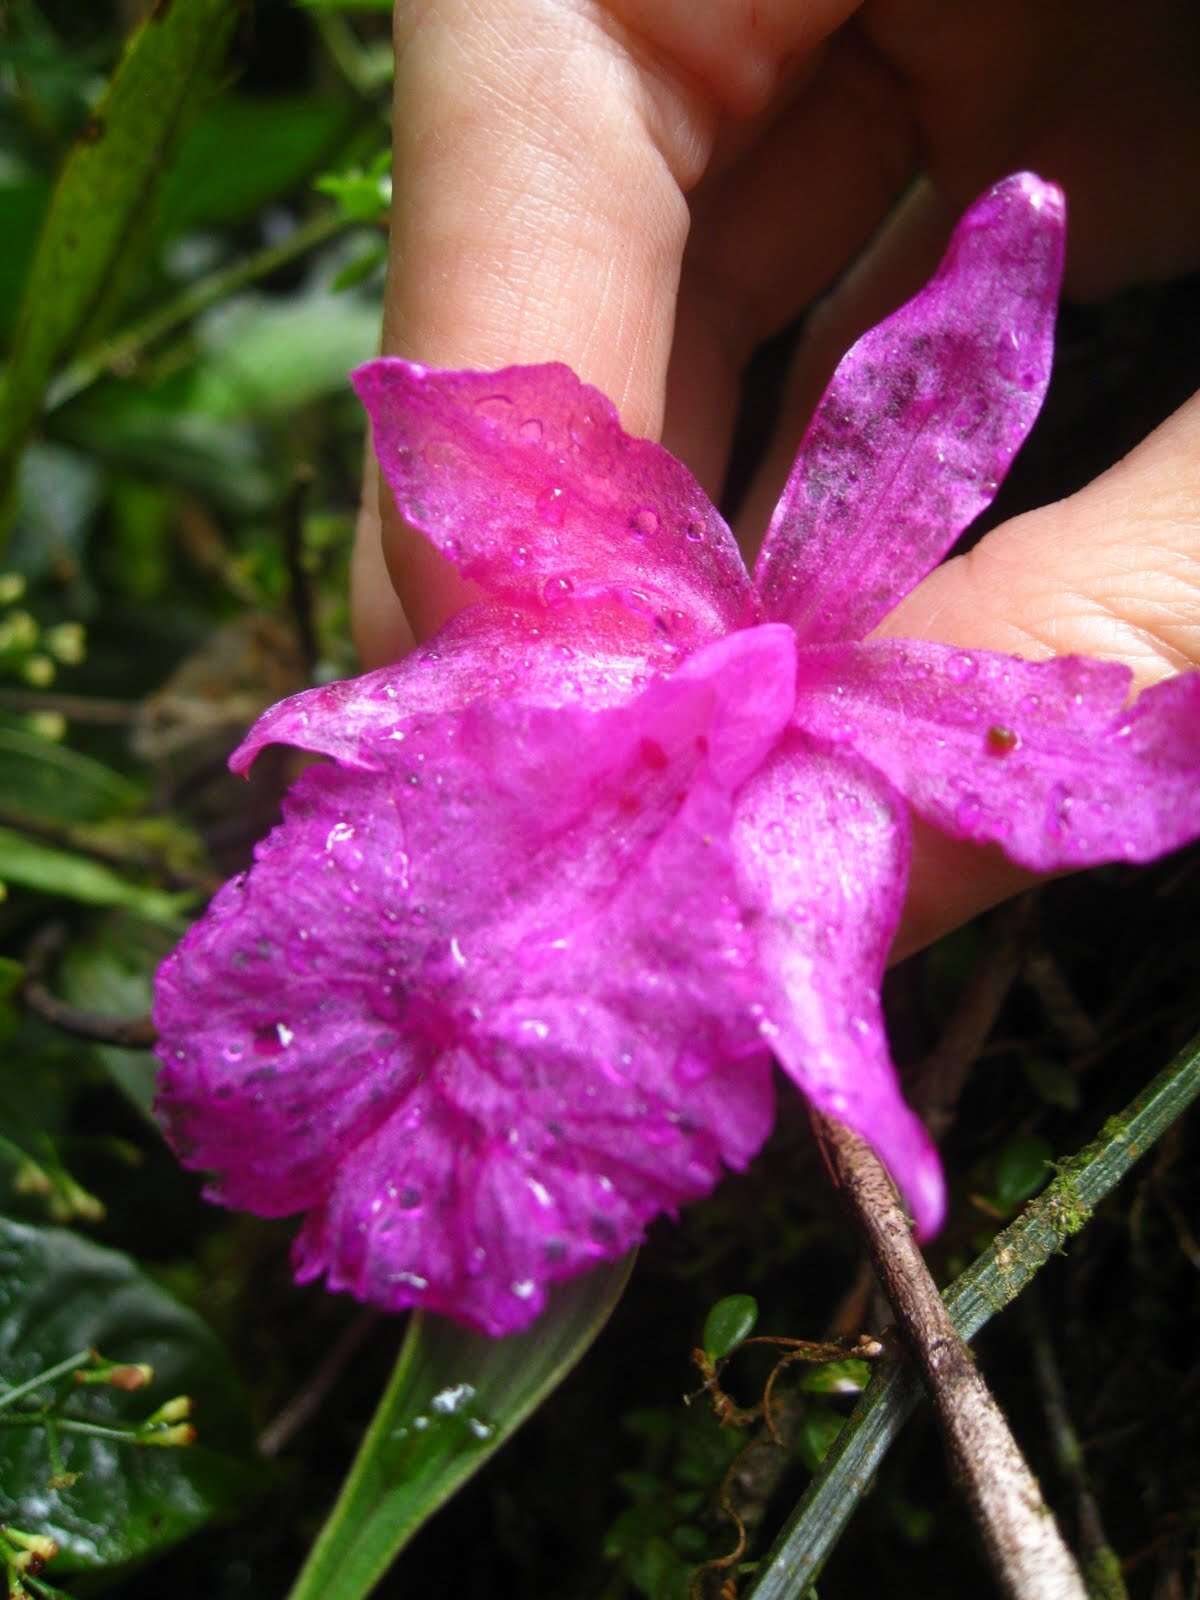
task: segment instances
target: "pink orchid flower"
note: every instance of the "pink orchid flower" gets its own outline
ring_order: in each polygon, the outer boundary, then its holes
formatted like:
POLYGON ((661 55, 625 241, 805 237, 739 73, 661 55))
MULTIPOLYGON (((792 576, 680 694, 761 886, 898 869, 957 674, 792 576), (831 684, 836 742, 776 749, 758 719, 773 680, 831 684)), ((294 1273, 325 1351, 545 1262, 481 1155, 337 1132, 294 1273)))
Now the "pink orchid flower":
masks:
POLYGON ((1056 188, 1021 174, 996 186, 966 214, 932 283, 844 357, 808 431, 751 580, 728 529, 686 469, 656 444, 624 435, 610 402, 559 365, 442 374, 399 360, 374 361, 356 373, 384 473, 403 515, 487 595, 401 664, 287 699, 265 714, 232 759, 241 771, 273 740, 329 757, 302 774, 249 874, 227 884, 159 973, 160 1114, 183 1161, 212 1174, 210 1197, 266 1215, 307 1214, 294 1250, 297 1272, 391 1309, 421 1305, 500 1335, 530 1323, 552 1283, 632 1247, 652 1218, 700 1195, 755 1154, 772 1124, 772 1057, 812 1103, 872 1141, 926 1235, 941 1221, 945 1199, 937 1153, 898 1090, 880 1011, 880 979, 906 891, 911 810, 952 836, 990 842, 1035 871, 1153 857, 1200 833, 1200 673, 1159 684, 1130 705, 1127 669, 1077 658, 1035 662, 919 641, 865 638, 987 503, 1037 414, 1048 376, 1065 225, 1056 188))

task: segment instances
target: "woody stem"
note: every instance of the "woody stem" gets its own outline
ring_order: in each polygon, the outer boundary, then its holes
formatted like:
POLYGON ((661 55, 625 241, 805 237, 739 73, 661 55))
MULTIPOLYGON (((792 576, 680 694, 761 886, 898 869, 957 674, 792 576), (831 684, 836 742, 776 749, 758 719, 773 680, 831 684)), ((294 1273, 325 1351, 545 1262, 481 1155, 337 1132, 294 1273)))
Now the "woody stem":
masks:
POLYGON ((905 1342, 917 1362, 936 1411, 955 1476, 976 1520, 1000 1591, 1011 1600, 1087 1600, 1083 1579, 1001 1410, 952 1321, 886 1173, 866 1142, 842 1125, 814 1113, 814 1127, 835 1184, 854 1215, 905 1342))

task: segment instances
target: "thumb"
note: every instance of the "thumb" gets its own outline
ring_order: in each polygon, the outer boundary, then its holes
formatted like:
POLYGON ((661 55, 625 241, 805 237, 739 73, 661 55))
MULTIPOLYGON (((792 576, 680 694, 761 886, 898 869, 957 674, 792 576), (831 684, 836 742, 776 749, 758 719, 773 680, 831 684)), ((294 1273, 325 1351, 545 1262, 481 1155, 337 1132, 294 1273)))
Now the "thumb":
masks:
MULTIPOLYGON (((1039 659, 1054 655, 1081 654, 1128 665, 1138 689, 1200 664, 1200 394, 1173 415, 1122 461, 1071 498, 1019 517, 993 530, 970 552, 939 567, 890 614, 878 633, 898 637, 923 638, 1039 659)), ((999 854, 918 829, 911 891, 896 954, 913 950, 1031 880, 999 854)))

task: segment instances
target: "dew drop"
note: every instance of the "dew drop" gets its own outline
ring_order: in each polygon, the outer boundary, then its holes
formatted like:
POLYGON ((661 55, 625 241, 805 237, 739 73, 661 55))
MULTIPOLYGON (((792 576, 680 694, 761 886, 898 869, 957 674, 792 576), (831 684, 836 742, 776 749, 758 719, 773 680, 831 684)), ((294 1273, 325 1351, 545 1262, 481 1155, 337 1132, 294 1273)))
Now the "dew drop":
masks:
POLYGON ((960 797, 955 810, 955 819, 957 826, 966 831, 974 830, 982 819, 983 807, 980 797, 971 791, 960 797))
POLYGON ((784 850, 787 844, 787 830, 781 822, 775 821, 767 826, 763 834, 763 849, 769 853, 777 854, 784 850))
POLYGON ((494 394, 482 398, 475 402, 475 411, 490 422, 500 425, 506 425, 510 422, 513 412, 513 402, 504 394, 494 394))
POLYGON ((565 507, 564 490, 559 486, 551 486, 540 493, 535 503, 536 511, 543 522, 551 527, 560 527, 564 521, 565 507))
POLYGON ((535 417, 528 419, 521 424, 519 431, 520 438, 525 442, 535 444, 541 442, 544 432, 543 425, 540 419, 535 417))
POLYGON ((689 521, 685 528, 685 537, 689 542, 698 543, 704 541, 704 529, 701 523, 694 521, 689 521))
POLYGON ((1064 784, 1058 783, 1052 787, 1048 799, 1045 826, 1046 831, 1050 836, 1059 837, 1066 832, 1070 824, 1070 815, 1074 801, 1074 797, 1064 784))
POLYGON ((245 1052, 244 1045, 239 1042, 230 1042, 223 1047, 221 1053, 224 1060, 232 1064, 238 1062, 243 1059, 245 1052))
POLYGON ((629 520, 629 525, 633 533, 640 538, 651 538, 659 529, 659 518, 656 512, 650 507, 640 507, 633 512, 629 520))
POLYGON ((561 604, 567 600, 573 592, 574 586, 569 578, 560 575, 548 578, 542 587, 541 591, 543 602, 548 606, 555 606, 561 604))
POLYGON ((965 652, 959 652, 949 657, 945 667, 946 674, 952 681, 960 684, 970 681, 976 674, 978 670, 978 664, 974 656, 965 652))
POLYGON ((535 1283, 529 1279, 514 1280, 510 1285, 510 1289, 513 1295, 520 1300, 527 1301, 533 1297, 535 1290, 535 1283))

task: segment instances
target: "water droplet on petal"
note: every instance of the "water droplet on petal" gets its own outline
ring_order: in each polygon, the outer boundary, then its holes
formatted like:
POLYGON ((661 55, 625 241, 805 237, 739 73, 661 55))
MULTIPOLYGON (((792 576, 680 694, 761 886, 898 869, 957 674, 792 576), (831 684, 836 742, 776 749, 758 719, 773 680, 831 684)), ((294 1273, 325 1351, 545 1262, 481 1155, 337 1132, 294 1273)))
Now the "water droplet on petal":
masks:
POLYGON ((565 511, 565 500, 563 488, 557 486, 553 486, 542 491, 536 499, 536 510, 542 521, 551 527, 560 527, 563 523, 565 511))
POLYGON ((519 431, 520 438, 527 443, 540 443, 543 437, 544 430, 541 420, 537 418, 529 418, 521 424, 519 431))
POLYGON ((965 831, 973 831, 982 819, 983 807, 980 797, 971 791, 961 797, 955 808, 955 823, 965 831))
POLYGON ((481 398, 475 402, 476 412, 489 421, 496 424, 506 426, 510 423, 513 413, 513 402, 504 394, 495 394, 481 398))
POLYGON ((1052 788, 1048 797, 1045 825, 1046 832, 1051 836, 1060 837, 1066 832, 1070 824, 1070 815, 1074 801, 1073 795, 1065 785, 1057 782, 1052 788))
POLYGON ((571 580, 564 576, 553 576, 544 583, 541 591, 543 602, 548 606, 556 606, 567 600, 573 592, 574 586, 571 580))
POLYGON ((533 1281, 528 1279, 514 1280, 509 1287, 515 1297, 521 1300, 528 1300, 533 1297, 535 1290, 535 1285, 533 1281))
POLYGON ((703 525, 697 521, 690 521, 686 524, 685 531, 685 537, 689 542, 698 543, 703 541, 705 536, 703 525))
POLYGON ((966 652, 958 652, 948 658, 945 669, 946 674, 952 681, 960 684, 970 681, 976 674, 978 670, 978 664, 974 656, 966 652))
POLYGON ((650 507, 640 507, 633 512, 629 520, 629 525, 635 536, 642 538, 649 538, 657 532, 659 527, 659 518, 656 512, 650 507))

